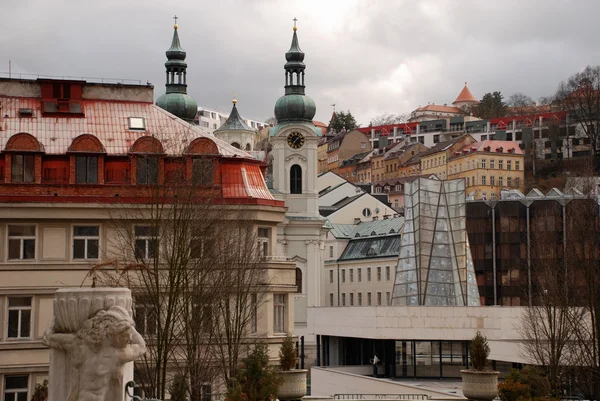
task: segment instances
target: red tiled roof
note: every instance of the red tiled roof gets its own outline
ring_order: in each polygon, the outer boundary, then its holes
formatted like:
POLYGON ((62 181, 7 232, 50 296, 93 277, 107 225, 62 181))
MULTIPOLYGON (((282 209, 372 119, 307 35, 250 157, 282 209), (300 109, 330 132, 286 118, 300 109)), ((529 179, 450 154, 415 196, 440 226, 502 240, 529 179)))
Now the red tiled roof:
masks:
POLYGON ((453 103, 453 104, 461 102, 470 102, 479 103, 478 101, 473 95, 470 91, 467 86, 467 85, 466 81, 464 87, 456 99, 453 103))
POLYGON ((388 132, 392 132, 396 126, 398 130, 403 129, 405 134, 409 134, 413 132, 420 123, 414 122, 409 122, 407 123, 402 123, 382 125, 379 126, 363 127, 358 128, 358 130, 370 136, 371 134, 371 130, 380 131, 386 130, 388 132))
POLYGON ((431 104, 429 105, 417 108, 415 111, 419 112, 426 111, 436 112, 449 113, 458 113, 461 111, 459 108, 452 106, 448 106, 431 104))
POLYGON ((47 154, 65 154, 74 138, 82 134, 91 134, 100 140, 109 155, 127 154, 131 146, 140 137, 152 135, 161 140, 167 154, 174 154, 178 152, 186 140, 190 142, 199 137, 208 138, 216 144, 221 156, 254 159, 251 155, 203 131, 200 127, 189 124, 155 105, 151 103, 97 100, 81 100, 85 117, 42 117, 40 98, 32 98, 0 96, 2 107, 2 115, 0 119, 0 151, 3 150, 9 138, 15 134, 23 132, 31 134, 41 142, 47 154), (145 119, 146 129, 142 131, 128 129, 128 117, 141 117, 145 119), (21 108, 31 109, 35 112, 33 117, 18 117, 21 108), (176 137, 185 137, 180 142, 176 137))
POLYGON ((476 142, 466 146, 462 148, 462 150, 456 153, 453 157, 458 157, 468 153, 481 152, 496 153, 511 154, 524 155, 523 151, 516 142, 512 141, 488 140, 476 142))

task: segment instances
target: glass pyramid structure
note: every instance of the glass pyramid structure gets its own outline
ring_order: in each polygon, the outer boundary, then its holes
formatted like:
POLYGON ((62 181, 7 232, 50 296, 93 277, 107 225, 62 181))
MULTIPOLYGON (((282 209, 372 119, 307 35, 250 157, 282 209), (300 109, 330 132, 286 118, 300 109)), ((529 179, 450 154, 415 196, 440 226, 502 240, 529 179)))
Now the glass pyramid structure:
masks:
POLYGON ((392 305, 463 306, 480 306, 480 299, 466 229, 466 204, 464 179, 443 181, 435 179, 419 178, 405 185, 405 218, 404 233, 402 237, 392 300, 392 305))

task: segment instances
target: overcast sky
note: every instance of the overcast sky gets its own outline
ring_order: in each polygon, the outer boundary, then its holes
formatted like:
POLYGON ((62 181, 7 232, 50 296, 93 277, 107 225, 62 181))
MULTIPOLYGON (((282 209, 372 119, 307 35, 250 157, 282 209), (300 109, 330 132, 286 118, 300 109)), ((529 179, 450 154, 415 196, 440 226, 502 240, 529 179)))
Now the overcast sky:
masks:
POLYGON ((239 111, 247 118, 263 120, 273 115, 274 102, 283 94, 285 53, 289 48, 292 35, 292 18, 297 17, 300 47, 305 52, 307 94, 316 101, 317 119, 328 122, 335 102, 337 110, 349 110, 365 125, 377 114, 409 112, 420 105, 452 103, 466 81, 476 98, 498 89, 507 98, 517 90, 537 99, 553 92, 559 81, 587 65, 600 65, 600 23, 600 1, 526 0, 371 1, 365 0, 218 0, 214 1, 196 0, 1 0, 0 19, 0 72, 8 72, 8 59, 12 60, 13 73, 29 73, 62 76, 121 78, 149 81, 155 85, 155 98, 163 93, 165 52, 170 45, 173 29, 173 15, 178 14, 182 47, 187 51, 188 73, 188 92, 202 105, 229 112, 233 92, 237 93, 239 111))

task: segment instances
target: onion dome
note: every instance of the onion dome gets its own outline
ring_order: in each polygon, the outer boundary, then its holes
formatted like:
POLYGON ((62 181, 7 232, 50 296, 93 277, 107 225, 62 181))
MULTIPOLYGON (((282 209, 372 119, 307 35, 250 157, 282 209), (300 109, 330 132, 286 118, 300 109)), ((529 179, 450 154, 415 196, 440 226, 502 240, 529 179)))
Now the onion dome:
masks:
POLYGON ((187 72, 186 53, 181 46, 178 31, 178 25, 175 24, 171 47, 166 51, 167 61, 165 64, 166 70, 166 93, 160 96, 157 100, 156 104, 161 108, 188 122, 193 123, 197 114, 198 107, 196 100, 191 96, 187 94, 187 87, 186 78, 187 72))
POLYGON ((304 59, 305 55, 301 50, 299 46, 297 34, 297 28, 295 25, 293 35, 291 46, 289 50, 286 54, 285 75, 286 79, 285 88, 285 95, 277 100, 274 111, 277 121, 281 123, 288 122, 308 122, 312 123, 313 118, 316 112, 316 107, 314 101, 309 97, 305 95, 305 87, 304 83, 305 69, 304 59))

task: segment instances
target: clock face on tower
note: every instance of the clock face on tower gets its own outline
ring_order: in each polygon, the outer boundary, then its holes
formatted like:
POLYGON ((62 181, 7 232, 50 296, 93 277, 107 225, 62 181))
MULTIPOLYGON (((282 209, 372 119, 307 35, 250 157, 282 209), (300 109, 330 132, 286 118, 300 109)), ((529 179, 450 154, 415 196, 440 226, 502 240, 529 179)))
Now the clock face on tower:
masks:
POLYGON ((290 147, 294 149, 298 149, 302 147, 304 145, 305 139, 303 135, 297 132, 292 132, 294 133, 289 134, 287 138, 287 142, 290 147))

